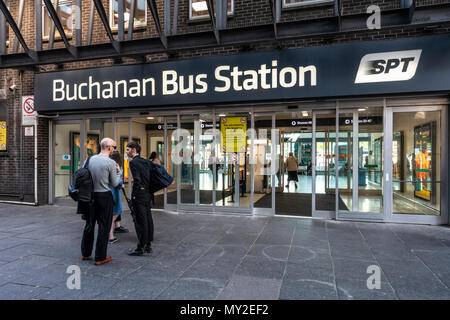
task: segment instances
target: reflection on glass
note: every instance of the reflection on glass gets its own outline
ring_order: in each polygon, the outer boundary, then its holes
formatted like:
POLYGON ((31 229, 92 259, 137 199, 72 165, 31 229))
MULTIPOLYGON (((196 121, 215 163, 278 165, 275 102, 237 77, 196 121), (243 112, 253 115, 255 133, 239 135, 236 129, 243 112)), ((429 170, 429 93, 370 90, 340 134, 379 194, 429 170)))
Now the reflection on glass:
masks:
MULTIPOLYGON (((68 36, 72 35, 72 30, 73 28, 75 15, 72 14, 72 0, 59 0, 57 11, 57 14, 60 20, 62 26, 67 37, 68 36)), ((53 21, 44 3, 43 5, 43 17, 44 15, 43 24, 43 37, 47 38, 50 36, 51 26, 53 25, 53 21)), ((61 37, 56 27, 55 30, 55 38, 59 38, 61 37)), ((54 8, 56 2, 55 0, 52 1, 54 8)))
POLYGON ((361 108, 358 112, 358 127, 359 131, 358 138, 358 212, 382 212, 383 208, 382 180, 383 170, 383 154, 382 150, 383 132, 383 107, 377 108, 361 108))
MULTIPOLYGON (((272 120, 272 116, 259 116, 255 115, 254 119, 255 123, 255 131, 254 150, 254 208, 272 208, 272 176, 271 171, 272 159, 272 141, 271 136, 272 120)), ((250 139, 249 141, 249 147, 250 145, 250 139)))
POLYGON ((439 111, 425 112, 398 112, 393 115, 393 191, 393 214, 440 215, 440 169, 441 171, 440 123, 441 113, 439 111))
MULTIPOLYGON (((136 0, 136 7, 134 17, 134 28, 146 25, 146 0, 136 0)), ((131 4, 132 0, 124 0, 124 28, 128 30, 128 27, 131 15, 131 4)), ((111 6, 112 24, 112 28, 118 28, 118 17, 119 19, 118 10, 118 0, 112 0, 113 5, 111 6)))
MULTIPOLYGON (((191 19, 208 18, 209 18, 209 16, 207 4, 207 0, 190 0, 191 4, 190 17, 191 19)), ((233 1, 235 0, 228 0, 227 7, 227 14, 229 15, 233 14, 233 1)), ((214 12, 216 12, 216 7, 215 9, 214 7, 214 12)), ((214 6, 215 7, 215 3, 213 0, 214 6)))
POLYGON ((177 199, 178 191, 177 193, 178 170, 178 166, 174 160, 176 157, 176 146, 179 141, 174 134, 177 127, 177 117, 166 117, 167 129, 167 138, 168 146, 167 155, 168 153, 166 169, 169 174, 174 178, 174 182, 167 188, 167 204, 177 204, 177 199))
POLYGON ((353 201, 352 197, 353 181, 353 113, 341 113, 339 116, 339 137, 337 161, 338 169, 338 178, 339 196, 345 204, 341 207, 341 203, 338 209, 346 211, 352 211, 353 201))

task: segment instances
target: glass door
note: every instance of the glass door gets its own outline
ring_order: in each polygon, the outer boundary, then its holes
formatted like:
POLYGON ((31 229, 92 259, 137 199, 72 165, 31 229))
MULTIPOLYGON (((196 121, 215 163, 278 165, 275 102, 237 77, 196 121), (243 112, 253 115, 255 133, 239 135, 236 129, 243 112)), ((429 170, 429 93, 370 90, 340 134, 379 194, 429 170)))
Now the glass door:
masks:
POLYGON ((52 152, 53 156, 53 191, 54 189, 53 199, 65 199, 65 198, 69 199, 68 192, 68 187, 73 181, 73 175, 81 166, 86 158, 84 150, 88 150, 87 142, 83 134, 85 123, 82 121, 71 122, 59 121, 53 125, 53 148, 52 152))
POLYGON ((387 161, 386 186, 389 196, 386 200, 387 216, 388 221, 433 224, 442 224, 448 222, 447 199, 447 185, 441 182, 447 180, 448 171, 446 163, 447 155, 447 116, 445 107, 429 107, 387 108, 388 128, 386 142, 386 154, 392 155, 392 161, 387 161))
POLYGON ((340 109, 338 115, 338 132, 337 159, 338 207, 338 219, 352 219, 383 220, 384 204, 383 176, 384 168, 384 154, 383 150, 384 130, 384 116, 383 107, 360 107, 353 109, 340 109))
POLYGON ((336 159, 336 112, 334 111, 319 111, 313 112, 313 142, 312 146, 313 150, 312 165, 312 178, 313 184, 312 211, 313 217, 329 218, 334 218, 336 210, 336 169, 335 165, 336 159))

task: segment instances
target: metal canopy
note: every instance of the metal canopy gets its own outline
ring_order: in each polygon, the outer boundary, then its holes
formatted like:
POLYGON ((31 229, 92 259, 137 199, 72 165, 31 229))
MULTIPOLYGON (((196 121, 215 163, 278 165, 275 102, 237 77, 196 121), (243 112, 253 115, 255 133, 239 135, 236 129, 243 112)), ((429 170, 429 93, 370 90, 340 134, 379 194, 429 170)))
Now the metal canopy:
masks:
MULTIPOLYGON (((43 50, 41 41, 36 41, 36 51, 31 50, 27 45, 21 33, 20 28, 16 23, 4 1, 0 0, 0 25, 3 18, 10 25, 18 41, 24 49, 25 53, 12 52, 5 54, 7 50, 0 45, 0 68, 28 69, 38 65, 57 64, 88 60, 109 58, 116 59, 123 57, 143 57, 149 54, 231 45, 249 44, 267 41, 308 38, 318 36, 330 39, 339 36, 341 32, 351 32, 367 30, 366 22, 368 14, 364 13, 349 15, 342 15, 340 9, 343 1, 335 0, 335 15, 328 17, 297 21, 281 22, 281 0, 268 0, 272 11, 272 22, 265 25, 252 26, 235 28, 226 28, 226 11, 224 11, 226 0, 217 1, 218 5, 223 5, 215 18, 212 0, 207 0, 208 10, 213 30, 195 33, 183 34, 177 33, 178 11, 178 0, 165 0, 164 11, 165 22, 163 31, 159 18, 155 0, 146 0, 158 33, 158 37, 139 39, 133 39, 133 21, 129 21, 128 37, 124 35, 124 12, 123 0, 119 0, 119 17, 118 40, 115 40, 104 8, 100 0, 91 0, 91 8, 86 45, 82 44, 81 28, 77 27, 75 41, 76 46, 72 46, 68 40, 51 0, 44 0, 49 13, 65 44, 65 48, 43 50), (109 43, 92 44, 93 21, 95 12, 97 11, 110 41, 109 43), (167 11, 173 9, 173 17, 167 11), (172 17, 172 29, 170 25, 172 17)), ((450 3, 415 7, 414 1, 402 1, 401 8, 382 11, 382 29, 391 28, 420 26, 432 32, 433 28, 442 25, 446 26, 450 25, 450 3)), ((42 21, 40 15, 41 10, 36 7, 36 37, 42 34, 42 21)), ((130 16, 135 16, 136 0, 132 0, 130 16)), ((81 27, 81 13, 76 11, 76 24, 81 27)), ((6 32, 0 27, 0 41, 6 32)), ((23 12, 19 14, 19 22, 21 16, 23 12)), ((41 0, 36 0, 36 5, 41 0)), ((82 1, 76 0, 77 4, 82 1)))

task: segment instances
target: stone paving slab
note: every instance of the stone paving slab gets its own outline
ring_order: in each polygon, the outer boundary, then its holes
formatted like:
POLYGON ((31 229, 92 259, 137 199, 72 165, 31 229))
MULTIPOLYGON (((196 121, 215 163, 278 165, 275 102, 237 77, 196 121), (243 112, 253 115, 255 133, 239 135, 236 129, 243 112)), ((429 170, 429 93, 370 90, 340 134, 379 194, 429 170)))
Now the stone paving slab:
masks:
POLYGON ((446 226, 428 226, 355 222, 277 217, 173 213, 158 210, 153 213, 155 226, 154 253, 132 258, 125 253, 138 243, 129 212, 123 214, 122 225, 130 229, 130 233, 116 235, 120 240, 107 248, 113 260, 104 266, 95 266, 92 261, 81 261, 80 244, 84 223, 71 202, 64 205, 34 207, 0 204, 0 299, 203 299, 341 299, 345 300, 412 299, 450 299, 450 228, 446 226), (79 266, 81 278, 81 290, 69 290, 65 282, 71 274, 66 273, 69 266, 79 266), (380 271, 380 289, 368 289, 367 284, 369 266, 378 266, 380 271))

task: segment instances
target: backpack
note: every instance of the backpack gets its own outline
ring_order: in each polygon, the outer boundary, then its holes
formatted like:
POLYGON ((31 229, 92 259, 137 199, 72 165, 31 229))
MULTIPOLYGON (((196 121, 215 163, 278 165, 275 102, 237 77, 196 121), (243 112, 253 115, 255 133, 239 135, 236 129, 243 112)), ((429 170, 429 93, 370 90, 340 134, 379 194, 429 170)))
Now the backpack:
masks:
POLYGON ((90 172, 88 168, 90 158, 88 158, 84 166, 75 172, 73 184, 70 184, 68 187, 69 196, 75 201, 86 202, 90 202, 93 198, 93 194, 94 186, 92 177, 90 172))
POLYGON ((149 187, 150 193, 154 193, 160 190, 168 187, 173 182, 174 178, 168 174, 164 167, 163 167, 148 160, 150 164, 151 171, 150 180, 150 185, 149 187))

